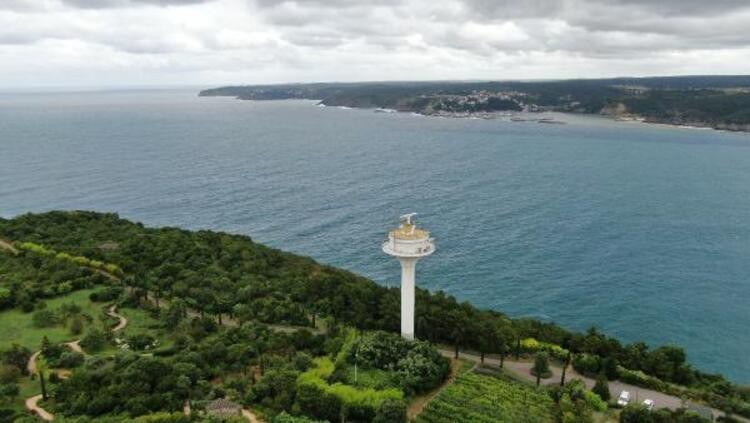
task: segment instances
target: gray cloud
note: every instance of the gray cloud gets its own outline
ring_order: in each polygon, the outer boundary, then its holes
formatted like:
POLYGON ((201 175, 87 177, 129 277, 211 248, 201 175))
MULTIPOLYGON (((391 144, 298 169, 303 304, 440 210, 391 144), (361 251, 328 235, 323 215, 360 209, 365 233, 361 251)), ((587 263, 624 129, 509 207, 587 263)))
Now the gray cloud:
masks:
POLYGON ((189 78, 210 84, 222 80, 253 82, 295 80, 415 79, 533 77, 587 77, 630 74, 671 73, 750 73, 750 3, 745 0, 715 0, 711 2, 692 0, 372 0, 367 3, 357 0, 7 0, 0 0, 0 84, 14 75, 20 80, 34 77, 26 69, 57 69, 61 79, 71 75, 98 74, 90 69, 106 69, 112 77, 120 72, 140 78, 162 75, 168 81, 189 78))
POLYGON ((61 0, 64 4, 85 9, 100 9, 124 7, 136 7, 140 5, 170 6, 194 5, 208 2, 214 0, 61 0))

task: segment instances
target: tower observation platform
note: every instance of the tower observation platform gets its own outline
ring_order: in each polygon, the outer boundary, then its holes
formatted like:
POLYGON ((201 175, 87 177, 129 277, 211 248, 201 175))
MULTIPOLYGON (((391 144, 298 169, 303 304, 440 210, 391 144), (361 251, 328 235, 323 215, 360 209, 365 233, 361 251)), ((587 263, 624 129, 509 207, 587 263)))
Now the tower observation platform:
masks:
POLYGON ((382 245, 382 249, 385 253, 395 257, 399 260, 402 269, 401 280, 401 334, 405 339, 414 340, 414 313, 416 264, 419 259, 431 255, 435 249, 434 239, 430 237, 429 232, 416 226, 415 218, 416 212, 400 216, 400 226, 390 231, 387 238, 382 245))

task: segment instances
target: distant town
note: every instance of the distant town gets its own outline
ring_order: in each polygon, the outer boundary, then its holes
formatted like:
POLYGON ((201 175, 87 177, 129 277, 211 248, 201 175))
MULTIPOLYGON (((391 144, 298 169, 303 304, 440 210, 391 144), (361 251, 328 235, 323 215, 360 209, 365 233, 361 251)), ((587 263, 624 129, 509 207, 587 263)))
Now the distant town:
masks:
POLYGON ((530 82, 516 81, 456 82, 392 82, 336 83, 230 86, 204 90, 199 96, 231 96, 243 100, 309 99, 320 101, 319 105, 359 108, 371 108, 378 112, 409 112, 432 116, 488 118, 507 117, 512 120, 533 120, 545 123, 561 123, 546 117, 537 118, 517 115, 520 111, 531 113, 553 111, 557 112, 599 114, 623 120, 640 120, 646 122, 693 126, 735 131, 750 131, 750 76, 689 76, 683 77, 620 78, 591 80, 569 80, 530 82))

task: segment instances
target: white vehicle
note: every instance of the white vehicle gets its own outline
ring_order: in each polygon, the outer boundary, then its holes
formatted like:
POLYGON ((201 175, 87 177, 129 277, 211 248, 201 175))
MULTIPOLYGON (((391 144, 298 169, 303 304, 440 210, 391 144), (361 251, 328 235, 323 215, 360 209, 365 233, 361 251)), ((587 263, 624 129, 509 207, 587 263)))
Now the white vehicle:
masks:
POLYGON ((654 406, 654 401, 650 399, 645 399, 643 402, 643 406, 648 410, 650 411, 653 410, 654 406))
POLYGON ((622 391, 617 401, 618 405, 623 407, 627 406, 630 401, 630 393, 627 391, 622 391))

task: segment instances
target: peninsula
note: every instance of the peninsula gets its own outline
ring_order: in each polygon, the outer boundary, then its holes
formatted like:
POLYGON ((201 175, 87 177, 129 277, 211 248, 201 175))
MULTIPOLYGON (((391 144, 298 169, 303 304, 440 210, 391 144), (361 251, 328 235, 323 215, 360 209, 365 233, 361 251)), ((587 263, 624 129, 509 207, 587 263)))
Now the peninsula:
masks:
POLYGON ((490 118, 522 111, 531 112, 555 111, 559 112, 600 114, 620 119, 738 131, 750 131, 750 76, 676 76, 665 77, 592 79, 541 81, 472 81, 325 83, 231 86, 202 90, 199 96, 231 96, 243 100, 307 99, 320 101, 321 105, 419 113, 424 115, 454 117, 481 117, 490 118))

